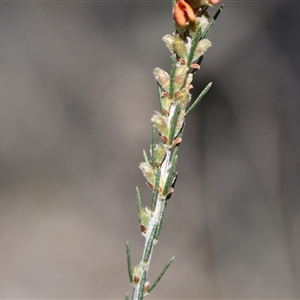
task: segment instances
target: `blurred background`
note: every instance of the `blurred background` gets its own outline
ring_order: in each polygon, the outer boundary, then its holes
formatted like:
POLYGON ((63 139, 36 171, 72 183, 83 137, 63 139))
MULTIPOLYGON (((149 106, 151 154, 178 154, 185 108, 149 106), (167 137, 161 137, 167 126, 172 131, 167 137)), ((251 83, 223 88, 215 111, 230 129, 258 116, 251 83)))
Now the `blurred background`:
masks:
MULTIPOLYGON (((174 30, 171 14, 171 1, 37 1, 33 2, 0 2, 0 284, 0 298, 76 298, 119 299, 131 291, 126 270, 125 241, 130 241, 133 266, 140 260, 144 240, 140 234, 135 197, 135 186, 140 187, 144 205, 150 205, 150 193, 137 166, 142 159, 142 149, 149 150, 152 112, 158 108, 156 84, 151 71, 156 67, 170 69, 170 54, 160 38, 174 30)), ((151 283, 166 262, 175 254, 176 260, 148 299, 179 299, 300 298, 300 117, 299 2, 224 1, 226 7, 208 36, 214 45, 206 54, 200 70, 195 77, 193 95, 197 96, 209 81, 213 81, 212 88, 198 107, 188 118, 179 157, 177 186, 167 209, 160 240, 155 249, 150 274, 151 283)))

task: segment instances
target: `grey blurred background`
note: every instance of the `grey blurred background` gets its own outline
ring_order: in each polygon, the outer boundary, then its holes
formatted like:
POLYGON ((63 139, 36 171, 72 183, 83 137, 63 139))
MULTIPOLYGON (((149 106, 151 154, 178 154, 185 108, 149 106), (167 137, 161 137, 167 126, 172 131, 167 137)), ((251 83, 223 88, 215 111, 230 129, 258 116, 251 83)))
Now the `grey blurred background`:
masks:
MULTIPOLYGON (((125 257, 125 241, 130 241, 133 265, 139 261, 144 241, 140 234, 135 199, 135 185, 140 187, 144 204, 150 206, 150 193, 137 166, 142 159, 142 149, 149 149, 151 129, 150 118, 153 111, 158 108, 156 86, 152 71, 157 65, 169 71, 170 53, 161 41, 163 35, 172 32, 171 1, 124 1, 38 2, 0 2, 0 291, 0 298, 75 298, 120 299, 131 290, 127 276, 125 257)), ((209 36, 214 46, 206 54, 200 71, 195 77, 193 93, 196 97, 208 82, 213 81, 212 88, 200 105, 189 117, 180 151, 178 168, 179 176, 174 194, 168 206, 160 240, 155 249, 150 275, 152 283, 164 264, 175 254, 176 260, 148 299, 179 299, 300 298, 300 158, 300 117, 299 2, 225 1, 225 8, 209 36)))

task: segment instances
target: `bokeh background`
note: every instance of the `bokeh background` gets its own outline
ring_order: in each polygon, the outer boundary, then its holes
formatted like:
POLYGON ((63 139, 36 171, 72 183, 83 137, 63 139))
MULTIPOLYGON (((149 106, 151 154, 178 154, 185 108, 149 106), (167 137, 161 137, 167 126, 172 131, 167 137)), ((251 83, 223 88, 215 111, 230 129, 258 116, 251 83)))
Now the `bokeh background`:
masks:
MULTIPOLYGON (((133 265, 139 261, 144 241, 140 234, 135 199, 135 185, 140 187, 144 205, 150 205, 150 193, 137 166, 142 159, 142 149, 149 149, 152 112, 158 108, 156 86, 152 71, 157 65, 169 71, 170 54, 160 38, 174 30, 171 14, 171 1, 23 1, 0 2, 0 293, 0 298, 41 298, 119 299, 131 291, 126 272, 125 241, 130 241, 133 265)), ((148 299, 277 299, 300 298, 300 118, 299 1, 224 1, 225 8, 209 35, 214 46, 206 53, 200 72, 195 77, 193 93, 196 97, 208 82, 213 81, 212 88, 197 109, 189 116, 179 154, 178 179, 175 192, 168 206, 160 240, 155 249, 150 275, 152 283, 164 264, 175 254, 176 260, 148 299)))

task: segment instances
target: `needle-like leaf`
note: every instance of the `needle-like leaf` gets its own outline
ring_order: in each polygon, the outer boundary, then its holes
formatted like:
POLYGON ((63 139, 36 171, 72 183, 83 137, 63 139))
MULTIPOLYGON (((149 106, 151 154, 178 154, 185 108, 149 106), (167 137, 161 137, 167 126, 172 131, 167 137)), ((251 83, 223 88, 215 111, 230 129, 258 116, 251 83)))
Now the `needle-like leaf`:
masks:
POLYGON ((153 190, 152 195, 151 210, 154 211, 156 206, 156 203, 158 195, 159 186, 161 175, 161 169, 159 168, 157 172, 155 186, 153 190))
POLYGON ((203 90, 197 98, 188 109, 185 114, 186 117, 196 106, 197 106, 208 91, 212 85, 212 82, 210 82, 203 90))
POLYGON ((126 250, 127 264, 128 274, 130 282, 131 283, 132 283, 133 277, 132 272, 131 261, 131 257, 129 243, 127 240, 126 245, 126 250))
POLYGON ((176 257, 172 257, 170 260, 164 267, 158 276, 150 287, 148 293, 150 293, 158 283, 165 273, 174 260, 175 258, 176 257))
POLYGON ((138 212, 140 212, 142 208, 142 205, 140 193, 138 187, 136 187, 136 198, 138 210, 138 212))

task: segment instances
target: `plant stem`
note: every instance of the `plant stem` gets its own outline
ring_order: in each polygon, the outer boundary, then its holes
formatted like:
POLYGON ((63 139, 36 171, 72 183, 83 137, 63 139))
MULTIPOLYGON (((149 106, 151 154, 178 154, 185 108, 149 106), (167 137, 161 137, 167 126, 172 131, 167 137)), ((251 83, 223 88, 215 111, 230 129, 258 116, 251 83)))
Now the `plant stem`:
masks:
POLYGON ((150 208, 142 206, 142 201, 138 188, 136 189, 137 203, 139 213, 140 227, 142 234, 145 238, 144 250, 141 259, 132 272, 129 243, 126 243, 127 263, 129 278, 133 288, 132 300, 141 300, 152 291, 173 261, 174 257, 167 263, 152 285, 147 280, 153 251, 159 237, 167 204, 173 192, 177 176, 176 171, 178 148, 181 143, 186 116, 193 110, 210 88, 211 83, 207 85, 197 99, 190 106, 191 96, 190 90, 194 73, 200 68, 199 64, 205 52, 211 45, 210 41, 204 38, 220 13, 223 7, 222 5, 213 18, 209 22, 209 17, 206 12, 208 5, 216 4, 219 0, 202 0, 196 1, 172 0, 176 32, 171 35, 167 35, 162 39, 172 54, 172 61, 170 74, 159 68, 155 68, 153 72, 158 84, 159 112, 155 112, 151 120, 153 124, 150 151, 150 155, 143 151, 143 161, 139 166, 147 180, 147 185, 152 189, 152 199, 150 208), (161 138, 157 142, 157 132, 161 138))

